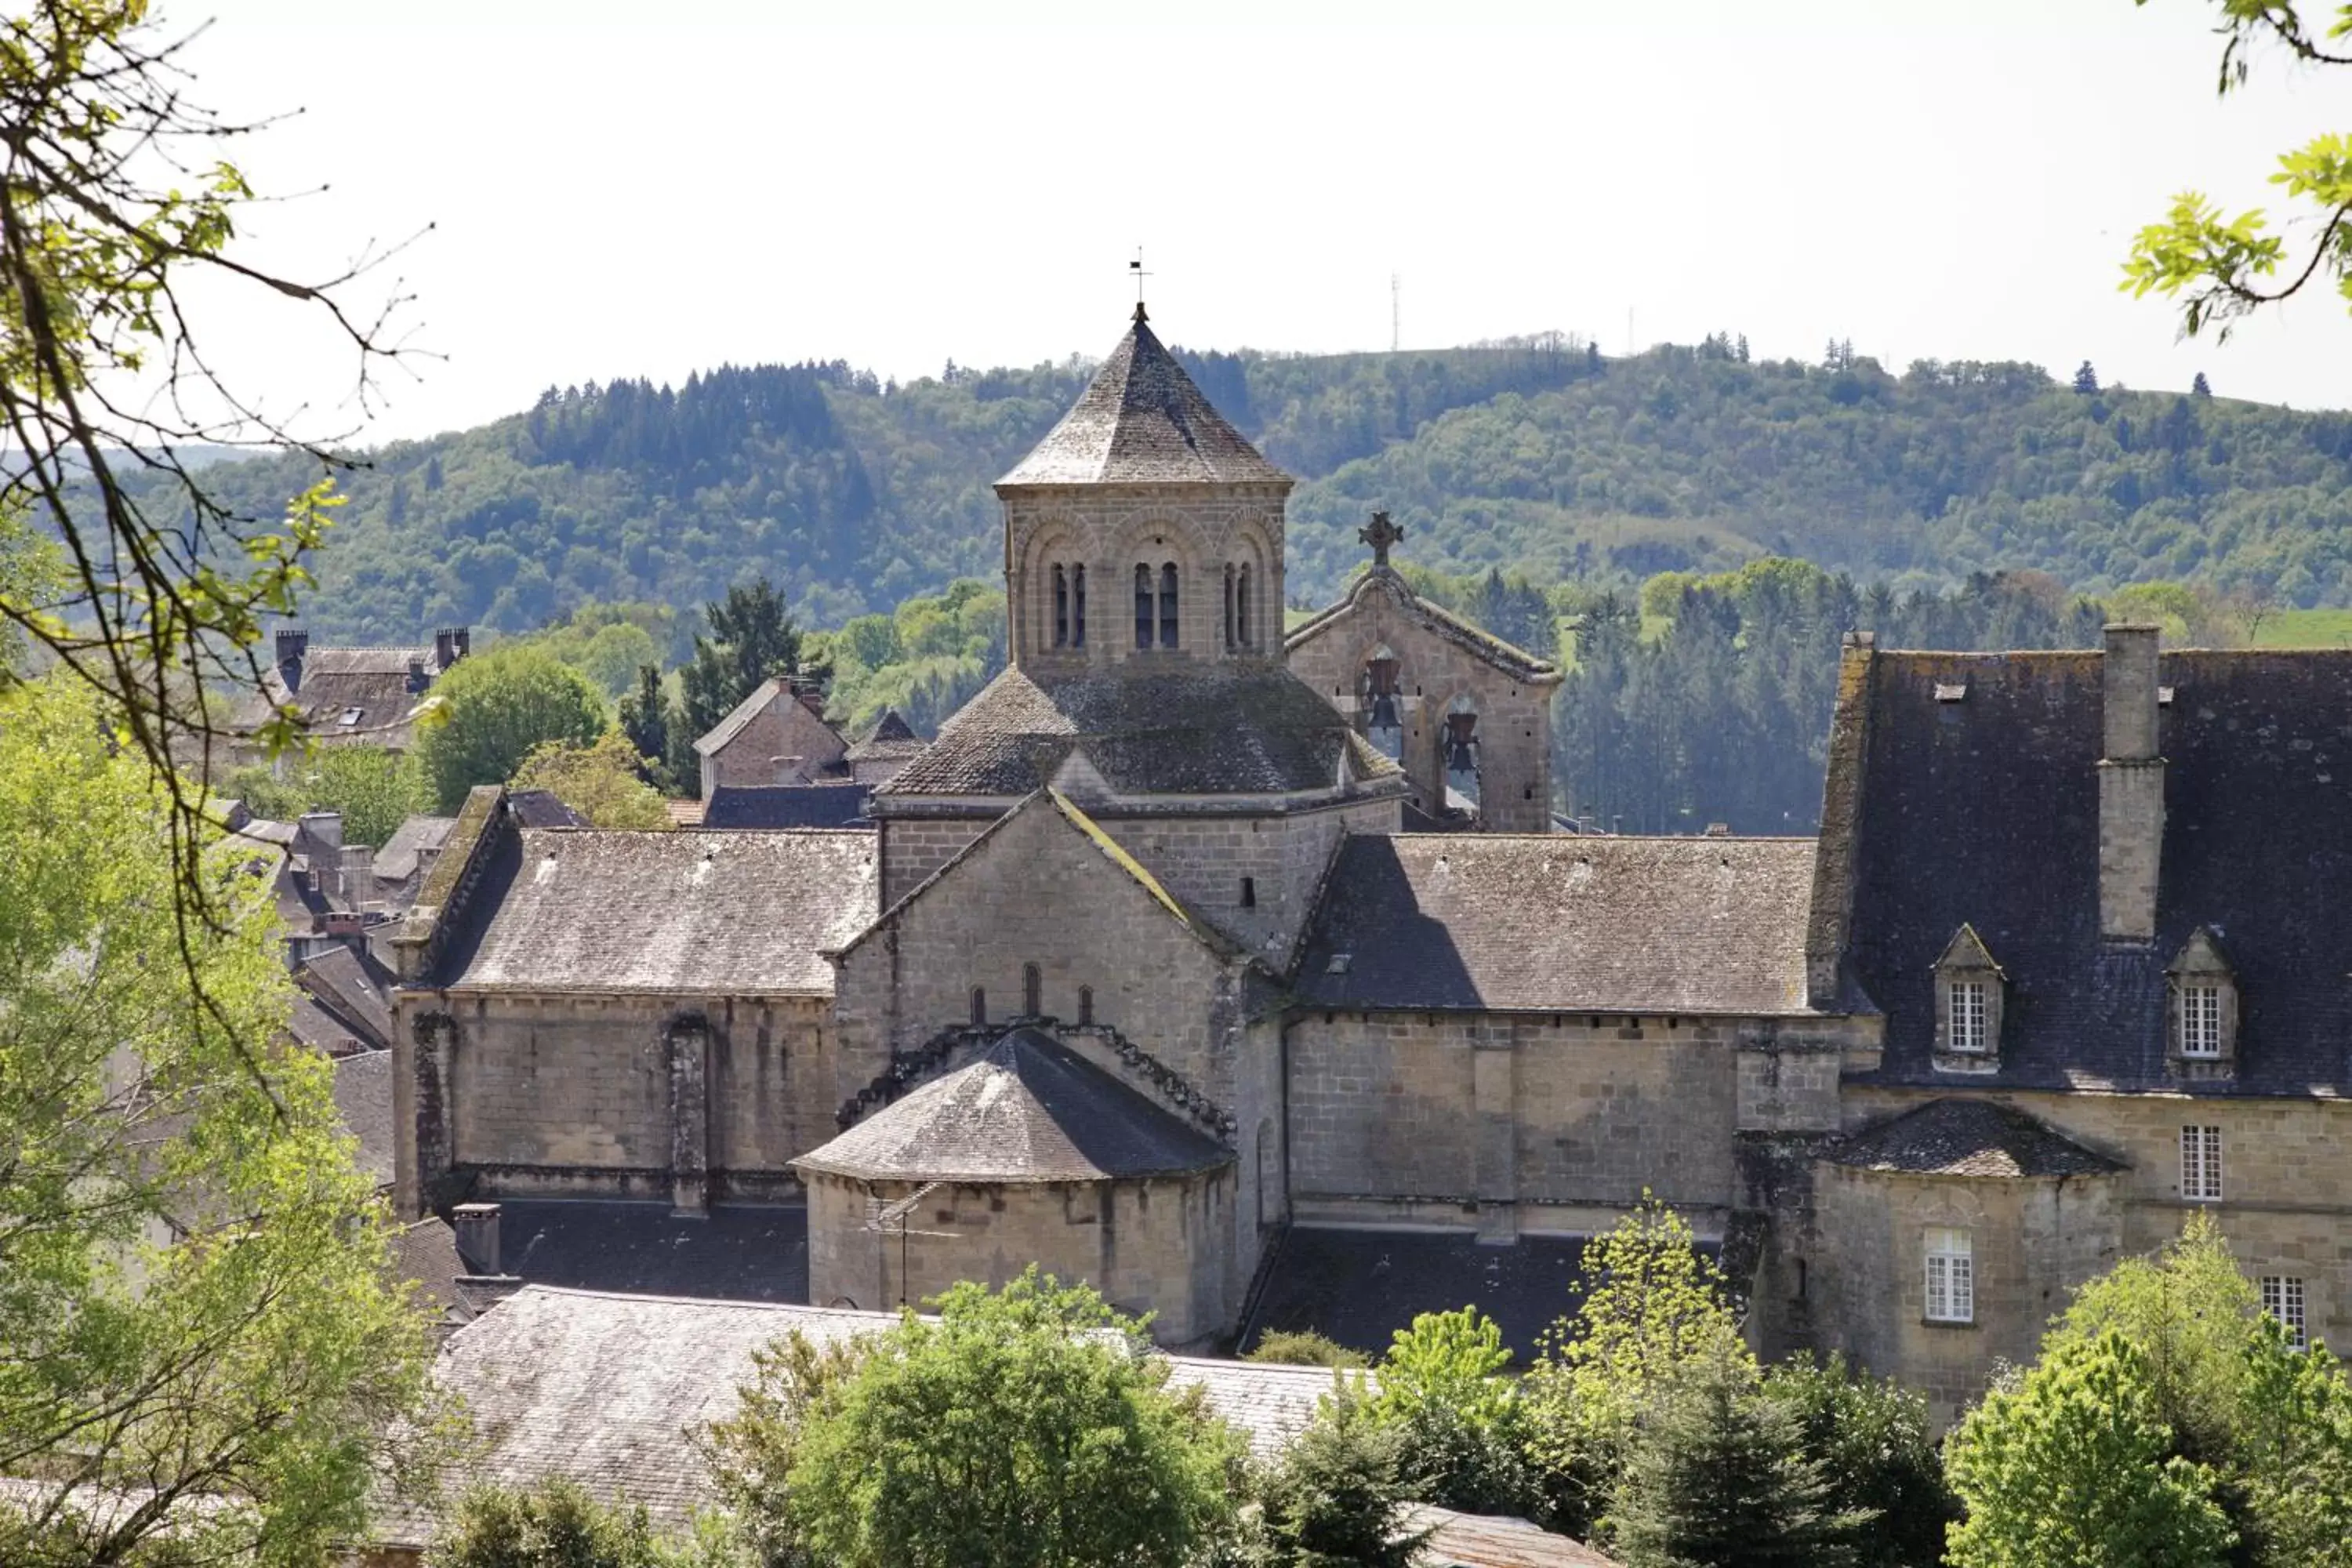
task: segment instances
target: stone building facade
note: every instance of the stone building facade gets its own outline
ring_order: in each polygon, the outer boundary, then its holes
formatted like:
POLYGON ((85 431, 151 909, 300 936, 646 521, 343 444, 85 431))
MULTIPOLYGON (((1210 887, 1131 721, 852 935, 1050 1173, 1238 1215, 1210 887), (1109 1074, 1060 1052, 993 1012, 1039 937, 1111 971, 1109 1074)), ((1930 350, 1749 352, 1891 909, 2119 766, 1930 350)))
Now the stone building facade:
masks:
POLYGON ((1010 667, 872 789, 869 830, 637 835, 520 826, 498 791, 470 800, 401 935, 399 1198, 411 1213, 473 1199, 604 1195, 697 1215, 747 1202, 782 1204, 805 1229, 805 1298, 874 1307, 1035 1262, 1093 1281, 1177 1344, 1229 1346, 1273 1328, 1319 1327, 1374 1351, 1416 1310, 1479 1302, 1521 1347, 1573 1302, 1578 1247, 1651 1194, 1684 1211, 1741 1289, 1760 1351, 1839 1350, 1927 1389, 1948 1417, 2001 1360, 2022 1360, 2074 1285, 2210 1207, 2292 1327, 2340 1339, 2352 1321, 2352 1173, 2342 1162, 2352 924, 2333 918, 2352 866, 2342 795, 2352 655, 2159 653, 2148 629, 2118 626, 2096 652, 1972 656, 1885 652, 1857 634, 1843 655, 1819 839, 1633 838, 1551 832, 1549 710, 1559 672, 1421 601, 1384 559, 1401 531, 1375 517, 1372 565, 1340 604, 1278 641, 1288 482, 1201 397, 1141 315, 1069 416, 1003 480, 1010 667), (1475 758, 1475 815, 1448 805, 1465 749, 1475 758))

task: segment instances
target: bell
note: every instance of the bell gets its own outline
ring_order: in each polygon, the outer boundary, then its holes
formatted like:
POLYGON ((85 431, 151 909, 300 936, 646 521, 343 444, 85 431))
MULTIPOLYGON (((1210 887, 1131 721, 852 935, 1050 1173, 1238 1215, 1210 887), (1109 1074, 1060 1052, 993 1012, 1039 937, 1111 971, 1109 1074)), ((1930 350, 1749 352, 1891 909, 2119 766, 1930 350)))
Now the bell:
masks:
POLYGON ((1381 690, 1374 695, 1370 716, 1370 727, 1380 730, 1393 730, 1400 727, 1400 720, 1393 695, 1381 690))
POLYGON ((1394 730, 1400 728, 1400 720, 1395 700, 1398 660, 1393 658, 1377 658, 1368 661, 1367 673, 1372 700, 1369 719, 1369 727, 1377 730, 1394 730))
POLYGON ((1446 767, 1450 773, 1467 773, 1475 772, 1477 765, 1473 749, 1475 743, 1474 736, 1476 717, 1475 713, 1457 713, 1446 715, 1447 737, 1446 767))
POLYGON ((1475 773, 1476 764, 1470 744, 1457 739, 1449 742, 1447 766, 1449 772, 1459 773, 1475 773))

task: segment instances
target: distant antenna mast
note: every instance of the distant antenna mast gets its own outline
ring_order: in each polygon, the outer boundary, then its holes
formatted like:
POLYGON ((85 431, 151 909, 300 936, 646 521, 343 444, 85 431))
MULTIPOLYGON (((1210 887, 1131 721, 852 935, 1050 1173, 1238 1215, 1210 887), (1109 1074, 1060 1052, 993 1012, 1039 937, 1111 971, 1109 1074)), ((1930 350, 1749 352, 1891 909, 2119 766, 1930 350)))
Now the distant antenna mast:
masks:
POLYGON ((1401 279, 1399 273, 1391 272, 1391 353, 1399 352, 1401 345, 1401 279))

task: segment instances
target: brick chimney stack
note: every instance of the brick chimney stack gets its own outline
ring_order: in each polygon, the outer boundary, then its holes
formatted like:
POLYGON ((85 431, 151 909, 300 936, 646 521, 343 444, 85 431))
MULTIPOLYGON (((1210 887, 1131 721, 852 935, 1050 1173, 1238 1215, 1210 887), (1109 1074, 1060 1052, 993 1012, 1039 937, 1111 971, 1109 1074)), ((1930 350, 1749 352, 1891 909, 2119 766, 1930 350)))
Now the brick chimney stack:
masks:
POLYGON ((275 635, 276 665, 282 679, 289 692, 299 692, 303 665, 310 636, 306 629, 279 629, 275 635))
POLYGON ((494 1203, 469 1203, 455 1205, 451 1214, 456 1246, 460 1260, 471 1274, 482 1276, 501 1275, 500 1205, 494 1203))
POLYGON ((2154 941, 2164 822, 2165 759, 2158 753, 2158 626, 2116 623, 2105 627, 2102 665, 2105 754, 2097 764, 2100 794, 2099 877, 2101 935, 2110 942, 2146 942, 2154 941))

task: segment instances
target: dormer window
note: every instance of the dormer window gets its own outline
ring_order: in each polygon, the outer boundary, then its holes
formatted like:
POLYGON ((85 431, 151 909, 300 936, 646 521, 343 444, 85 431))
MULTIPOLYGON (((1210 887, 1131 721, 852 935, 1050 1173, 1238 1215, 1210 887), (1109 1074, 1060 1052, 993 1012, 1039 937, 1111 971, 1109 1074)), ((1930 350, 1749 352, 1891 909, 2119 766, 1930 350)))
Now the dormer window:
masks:
POLYGON ((1988 1073, 1998 1070, 2001 1025, 2005 998, 2005 975, 1972 927, 1962 925, 1935 965, 1937 1026, 1932 1062, 1938 1071, 1988 1073))
POLYGON ((2234 973, 2214 931, 2201 927, 2195 931, 2167 969, 2167 1058, 2175 1075, 2192 1079, 2227 1079, 2234 1074, 2239 1009, 2234 973))

